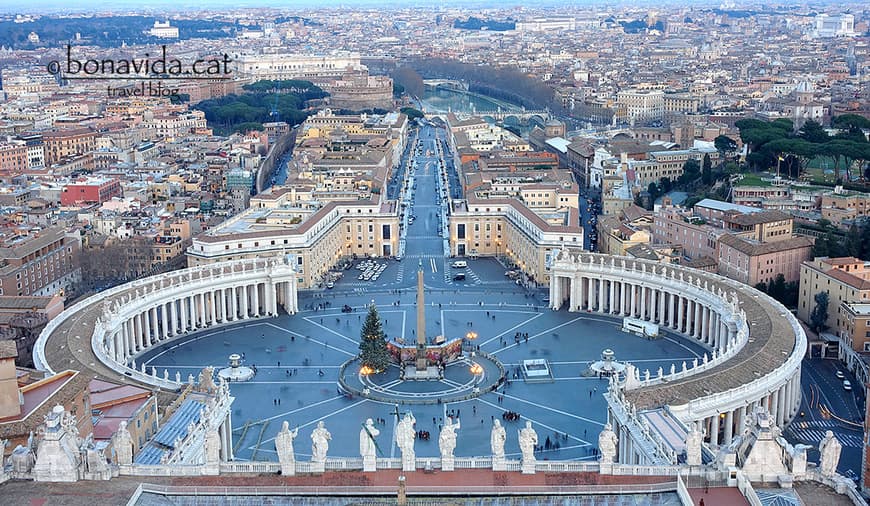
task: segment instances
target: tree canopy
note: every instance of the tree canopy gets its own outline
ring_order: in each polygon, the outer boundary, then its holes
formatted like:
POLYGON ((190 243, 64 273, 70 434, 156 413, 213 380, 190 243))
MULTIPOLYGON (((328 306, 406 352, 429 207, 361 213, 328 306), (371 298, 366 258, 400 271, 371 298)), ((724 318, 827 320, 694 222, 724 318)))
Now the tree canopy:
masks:
MULTIPOLYGON (((791 120, 781 118, 771 122, 750 118, 739 120, 735 124, 739 130, 741 139, 748 147, 747 163, 753 168, 766 170, 776 166, 785 176, 798 177, 812 159, 821 156, 833 158, 835 177, 839 182, 841 167, 846 168, 846 179, 850 179, 852 165, 857 164, 860 173, 865 162, 870 159, 870 144, 861 130, 867 119, 854 115, 842 115, 833 123, 846 130, 833 137, 815 120, 807 120, 796 133, 791 120)), ((724 149, 726 141, 722 140, 716 149, 724 149)))

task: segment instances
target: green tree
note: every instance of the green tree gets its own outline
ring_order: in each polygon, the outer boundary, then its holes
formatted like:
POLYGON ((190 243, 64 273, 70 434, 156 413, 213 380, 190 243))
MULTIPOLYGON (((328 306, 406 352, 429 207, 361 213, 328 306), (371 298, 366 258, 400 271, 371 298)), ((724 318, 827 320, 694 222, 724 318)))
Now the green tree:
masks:
POLYGON ((722 163, 737 150, 737 144, 735 140, 725 135, 719 135, 714 140, 714 146, 720 154, 720 159, 722 163))
POLYGON ((761 281, 754 286, 754 288, 762 292, 767 293, 767 286, 765 282, 761 281))
POLYGON ((829 247, 827 239, 827 235, 816 237, 813 247, 813 257, 829 257, 829 247))
POLYGON ((824 129, 821 124, 813 120, 808 120, 803 124, 798 133, 798 137, 812 143, 824 143, 829 141, 830 137, 824 129))
POLYGON ((845 249, 848 255, 857 258, 861 257, 862 251, 862 240, 861 233, 857 226, 853 223, 850 227, 846 236, 845 243, 845 249))
POLYGON ((782 273, 778 273, 775 278, 773 282, 771 282, 768 290, 769 295, 776 300, 782 302, 785 297, 786 293, 786 284, 784 276, 782 273))
POLYGON ((697 160, 689 159, 683 164, 683 174, 678 179, 678 186, 684 186, 690 184, 697 179, 700 174, 700 165, 697 160))
POLYGON ((829 297, 828 292, 824 291, 817 293, 814 297, 815 305, 810 315, 810 324, 814 331, 821 332, 827 328, 829 297))
POLYGON ((399 111, 407 116, 409 121, 419 118, 424 118, 424 113, 417 109, 410 107, 403 107, 399 111))
POLYGON ((361 330, 360 349, 360 355, 361 365, 369 367, 378 373, 385 371, 389 367, 391 360, 386 341, 386 336, 383 330, 381 320, 375 305, 372 303, 369 307, 368 314, 361 330))
POLYGON ((708 185, 713 182, 712 163, 709 154, 705 154, 703 158, 702 167, 702 180, 705 185, 708 185))

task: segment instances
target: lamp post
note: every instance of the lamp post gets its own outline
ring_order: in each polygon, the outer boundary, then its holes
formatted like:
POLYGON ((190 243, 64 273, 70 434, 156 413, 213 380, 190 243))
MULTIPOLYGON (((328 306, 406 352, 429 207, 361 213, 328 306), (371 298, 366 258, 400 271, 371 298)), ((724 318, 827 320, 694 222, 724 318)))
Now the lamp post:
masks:
POLYGON ((472 341, 473 342, 478 337, 478 333, 474 331, 469 331, 466 335, 465 337, 467 342, 468 342, 472 349, 473 349, 472 341))

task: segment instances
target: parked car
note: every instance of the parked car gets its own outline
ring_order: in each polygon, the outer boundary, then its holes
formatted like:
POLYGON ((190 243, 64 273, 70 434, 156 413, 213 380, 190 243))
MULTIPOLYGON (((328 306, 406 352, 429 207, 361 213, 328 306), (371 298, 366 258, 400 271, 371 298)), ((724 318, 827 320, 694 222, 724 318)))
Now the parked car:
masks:
POLYGON ((458 274, 456 274, 453 278, 454 281, 463 281, 466 279, 466 275, 462 273, 458 274))
POLYGON ((843 380, 842 384, 845 391, 850 391, 852 390, 852 386, 850 381, 848 380, 843 380))
POLYGON ((837 370, 835 374, 838 379, 844 380, 845 378, 843 371, 839 370, 837 370))

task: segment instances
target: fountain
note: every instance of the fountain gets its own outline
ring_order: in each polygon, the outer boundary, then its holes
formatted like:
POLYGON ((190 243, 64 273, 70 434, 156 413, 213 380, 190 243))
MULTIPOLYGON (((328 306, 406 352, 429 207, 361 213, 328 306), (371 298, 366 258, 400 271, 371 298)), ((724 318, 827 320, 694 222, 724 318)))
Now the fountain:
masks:
POLYGON ((242 356, 236 353, 229 355, 229 366, 220 370, 218 374, 224 380, 233 382, 248 381, 254 377, 255 371, 249 367, 241 365, 242 356))
POLYGON ((605 349, 601 355, 601 360, 593 362, 590 366, 590 370, 593 375, 606 376, 611 376, 618 375, 624 372, 626 368, 625 364, 615 360, 615 354, 613 350, 609 349, 605 349))

